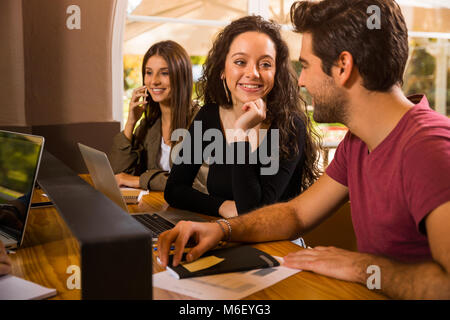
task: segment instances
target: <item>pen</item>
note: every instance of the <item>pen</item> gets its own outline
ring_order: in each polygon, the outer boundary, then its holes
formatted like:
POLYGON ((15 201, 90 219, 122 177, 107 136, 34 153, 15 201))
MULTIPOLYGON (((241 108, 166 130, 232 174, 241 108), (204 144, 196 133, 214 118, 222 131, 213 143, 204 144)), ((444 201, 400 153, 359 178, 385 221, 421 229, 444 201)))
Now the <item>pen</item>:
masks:
MULTIPOLYGON (((191 248, 184 248, 183 251, 183 253, 189 253, 191 250, 191 248)), ((176 248, 172 247, 171 247, 169 252, 169 256, 170 255, 174 254, 174 249, 176 248)), ((153 250, 156 251, 157 251, 157 249, 155 246, 153 250)))
MULTIPOLYGON (((156 251, 158 250, 156 245, 153 245, 153 250, 156 251)), ((175 250, 175 248, 176 247, 172 246, 171 245, 170 250, 175 250)))

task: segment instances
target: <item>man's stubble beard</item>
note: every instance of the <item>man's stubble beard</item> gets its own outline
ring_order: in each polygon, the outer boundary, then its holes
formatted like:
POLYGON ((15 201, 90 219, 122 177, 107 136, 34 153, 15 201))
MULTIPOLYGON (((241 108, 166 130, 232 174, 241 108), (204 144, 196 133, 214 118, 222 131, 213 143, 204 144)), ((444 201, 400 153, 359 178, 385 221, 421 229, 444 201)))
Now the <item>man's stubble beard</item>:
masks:
POLYGON ((328 78, 323 85, 314 96, 312 95, 314 103, 314 109, 313 118, 315 122, 322 123, 341 123, 346 124, 348 117, 348 100, 345 92, 335 86, 334 80, 332 78, 328 78))

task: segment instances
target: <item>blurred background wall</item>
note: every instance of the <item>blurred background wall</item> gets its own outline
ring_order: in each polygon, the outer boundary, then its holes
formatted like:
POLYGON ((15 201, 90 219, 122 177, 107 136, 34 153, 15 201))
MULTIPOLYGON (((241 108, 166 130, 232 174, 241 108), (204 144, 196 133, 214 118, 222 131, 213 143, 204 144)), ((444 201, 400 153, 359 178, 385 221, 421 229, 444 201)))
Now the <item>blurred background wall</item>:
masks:
POLYGON ((112 51, 113 23, 116 1, 110 0, 57 0, 1 0, 0 5, 0 42, 2 42, 0 53, 0 68, 2 75, 0 82, 0 125, 2 129, 32 133, 46 137, 46 149, 59 158, 77 172, 86 172, 75 142, 80 142, 105 151, 109 150, 112 136, 120 130, 120 121, 113 120, 112 96, 112 51), (69 29, 66 23, 72 14, 66 10, 71 5, 77 5, 80 9, 80 29, 69 29))

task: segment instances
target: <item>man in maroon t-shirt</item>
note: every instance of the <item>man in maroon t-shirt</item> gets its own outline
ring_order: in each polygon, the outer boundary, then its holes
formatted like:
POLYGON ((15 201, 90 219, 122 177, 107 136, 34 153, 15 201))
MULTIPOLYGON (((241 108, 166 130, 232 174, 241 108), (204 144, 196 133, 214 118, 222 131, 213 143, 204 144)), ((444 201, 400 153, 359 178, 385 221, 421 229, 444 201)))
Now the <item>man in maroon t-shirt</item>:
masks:
POLYGON ((338 148, 334 159, 323 175, 305 192, 288 202, 265 207, 239 217, 208 223, 181 222, 173 229, 162 234, 158 242, 160 259, 163 266, 167 265, 169 248, 175 242, 174 266, 179 263, 185 244, 191 236, 197 238, 197 244, 188 255, 188 261, 195 259, 224 239, 247 242, 294 239, 313 228, 334 213, 336 209, 350 198, 353 223, 357 239, 359 253, 331 247, 318 247, 289 254, 283 259, 286 266, 307 270, 344 280, 366 284, 369 277, 368 270, 379 270, 381 278, 381 290, 390 297, 407 299, 424 298, 450 299, 450 120, 430 109, 424 96, 405 97, 401 90, 402 79, 408 55, 407 27, 399 7, 393 0, 325 0, 320 2, 303 1, 294 3, 291 9, 291 18, 297 32, 303 33, 300 60, 303 66, 299 82, 312 96, 316 122, 341 122, 349 128, 349 132, 338 148))

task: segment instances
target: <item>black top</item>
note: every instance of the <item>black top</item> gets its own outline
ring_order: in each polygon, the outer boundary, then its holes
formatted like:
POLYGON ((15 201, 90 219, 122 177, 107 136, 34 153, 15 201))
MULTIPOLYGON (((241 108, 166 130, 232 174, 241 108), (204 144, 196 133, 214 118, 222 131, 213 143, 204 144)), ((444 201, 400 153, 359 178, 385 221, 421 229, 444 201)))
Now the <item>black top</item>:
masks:
POLYGON ((208 104, 201 108, 189 129, 191 139, 184 139, 177 159, 190 159, 179 164, 175 161, 165 188, 164 197, 171 206, 200 213, 219 216, 218 209, 225 200, 234 200, 239 214, 246 213, 262 206, 291 199, 300 193, 301 181, 304 160, 305 126, 299 118, 294 119, 298 130, 298 145, 299 153, 286 160, 278 158, 278 148, 273 158, 270 152, 274 127, 270 127, 264 139, 258 148, 252 154, 249 142, 241 142, 227 143, 222 129, 218 104, 208 104), (217 143, 216 139, 218 140, 224 154, 222 163, 219 163, 221 159, 216 159, 216 163, 209 164, 209 171, 207 179, 207 187, 209 195, 192 188, 193 182, 201 166, 198 160, 206 154, 211 154, 213 158, 219 155, 212 151, 212 143, 217 143), (194 125, 201 126, 197 133, 201 131, 202 137, 208 129, 220 129, 221 138, 210 138, 198 140, 194 136, 194 125), (279 167, 275 174, 269 175, 261 175, 261 169, 274 168, 274 164, 268 163, 267 158, 259 155, 267 155, 271 157, 271 161, 279 162, 279 167), (243 164, 239 164, 236 149, 245 148, 245 160, 243 164), (199 154, 200 149, 195 153, 195 141, 203 141, 201 146, 202 154, 199 154), (227 158, 234 149, 234 158, 227 158), (267 149, 261 149, 266 143, 267 149))

